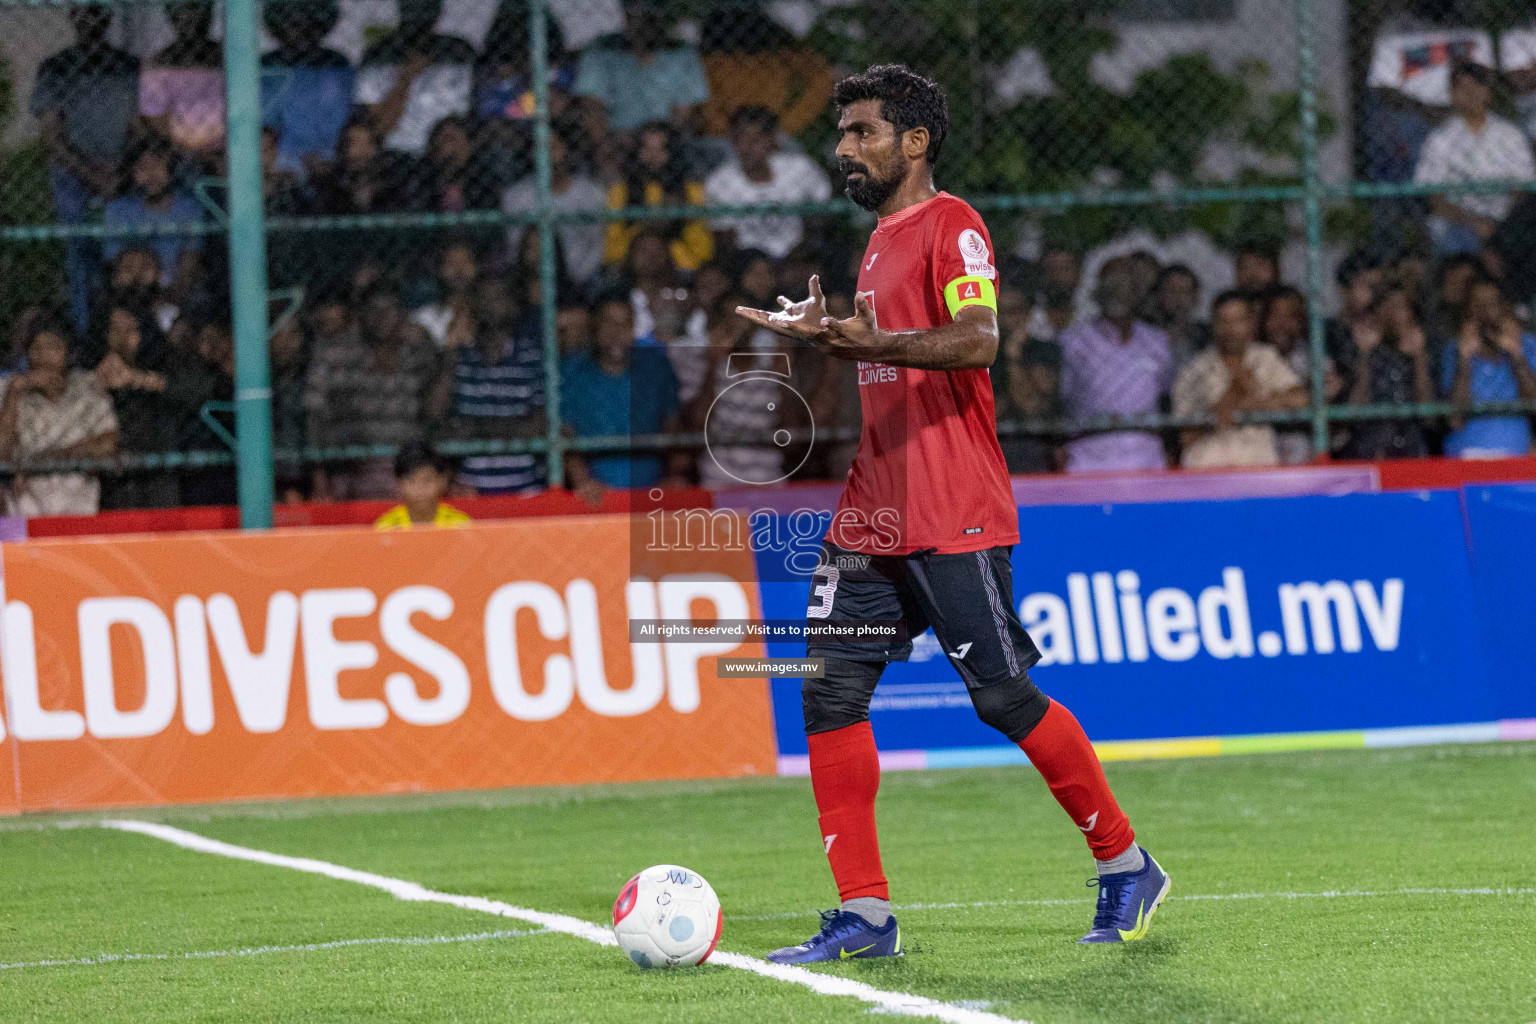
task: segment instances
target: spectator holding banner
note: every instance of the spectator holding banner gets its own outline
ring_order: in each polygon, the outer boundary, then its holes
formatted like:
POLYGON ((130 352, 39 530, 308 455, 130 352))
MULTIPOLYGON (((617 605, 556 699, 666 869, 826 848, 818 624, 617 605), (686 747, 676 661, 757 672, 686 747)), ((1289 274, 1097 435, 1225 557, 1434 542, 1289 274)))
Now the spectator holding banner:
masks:
MULTIPOLYGON (((1480 278, 1471 286, 1466 317, 1455 346, 1444 347, 1440 369, 1442 389, 1451 402, 1463 407, 1475 402, 1536 401, 1536 336, 1523 332, 1500 285, 1490 278, 1480 278)), ((1445 439, 1445 455, 1469 459, 1494 458, 1527 454, 1531 447, 1530 421, 1523 415, 1487 415, 1453 420, 1456 429, 1445 439)))

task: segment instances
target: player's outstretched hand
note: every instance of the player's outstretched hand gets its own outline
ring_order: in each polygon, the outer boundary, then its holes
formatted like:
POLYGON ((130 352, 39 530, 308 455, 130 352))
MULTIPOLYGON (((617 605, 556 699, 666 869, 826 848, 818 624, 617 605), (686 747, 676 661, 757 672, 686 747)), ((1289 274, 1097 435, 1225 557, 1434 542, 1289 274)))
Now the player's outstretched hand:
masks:
POLYGON ((737 314, 750 321, 786 337, 799 340, 818 340, 825 332, 823 324, 827 319, 826 302, 819 283, 819 275, 813 275, 809 281, 809 298, 798 302, 792 302, 782 295, 778 299, 781 309, 775 312, 740 306, 736 308, 737 314))
POLYGON ((856 314, 852 317, 843 321, 828 317, 821 320, 825 332, 815 340, 828 354, 847 359, 864 359, 875 358, 882 344, 874 312, 869 299, 869 293, 857 292, 855 296, 856 314))

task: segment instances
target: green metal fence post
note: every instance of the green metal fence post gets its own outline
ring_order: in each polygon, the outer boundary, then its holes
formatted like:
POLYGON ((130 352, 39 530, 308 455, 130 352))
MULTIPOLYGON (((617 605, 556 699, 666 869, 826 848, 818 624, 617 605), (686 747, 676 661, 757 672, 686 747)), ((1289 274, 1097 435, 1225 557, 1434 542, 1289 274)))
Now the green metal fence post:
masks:
POLYGON ((243 528, 271 528, 272 522, 274 476, 272 444, 270 373, 267 342, 267 280, 260 138, 259 74, 256 0, 225 0, 224 58, 227 94, 227 131, 230 222, 228 235, 235 353, 235 383, 238 495, 243 528))
POLYGON ((1310 397, 1313 446, 1316 454, 1325 455, 1329 452, 1329 423, 1324 381, 1325 347, 1324 290, 1321 203, 1324 191, 1318 163, 1318 137, 1316 107, 1316 14, 1313 0, 1295 0, 1302 154, 1303 192, 1307 253, 1305 290, 1307 295, 1311 368, 1310 397))
POLYGON ((556 263, 555 224, 551 199, 550 126, 548 86, 547 0, 529 0, 531 64, 535 102, 535 148, 538 224, 540 239, 540 294, 545 371, 545 400, 548 450, 546 460, 550 487, 559 487, 564 481, 563 463, 564 447, 561 429, 559 351, 556 324, 556 263))

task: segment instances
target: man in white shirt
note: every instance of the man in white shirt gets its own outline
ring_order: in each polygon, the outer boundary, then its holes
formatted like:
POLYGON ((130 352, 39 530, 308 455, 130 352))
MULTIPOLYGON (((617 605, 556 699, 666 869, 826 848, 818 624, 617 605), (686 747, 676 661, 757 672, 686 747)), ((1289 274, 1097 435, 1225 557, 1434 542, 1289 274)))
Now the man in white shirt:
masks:
MULTIPOLYGON (((1489 68, 1469 62, 1457 62, 1451 76, 1452 116, 1426 139, 1413 177, 1417 184, 1433 184, 1507 180, 1529 181, 1536 177, 1529 141, 1514 124, 1490 112, 1494 72, 1489 68)), ((1507 193, 1469 193, 1433 196, 1429 225, 1437 249, 1442 255, 1478 251, 1508 213, 1513 200, 1507 193)))
MULTIPOLYGON (((730 117, 730 137, 735 157, 714 171, 705 181, 706 201, 712 205, 782 204, 829 200, 831 193, 830 182, 822 169, 803 153, 777 152, 778 117, 765 106, 749 105, 739 107, 730 117)), ((718 241, 716 250, 759 249, 776 259, 783 259, 803 238, 803 221, 797 216, 720 217, 711 224, 714 231, 731 236, 718 241)))
MULTIPOLYGON (((551 204, 556 211, 566 212, 604 209, 606 193, 595 180, 577 170, 567 138, 561 131, 552 131, 550 136, 551 204)), ((586 285, 595 278, 601 264, 604 242, 604 224, 595 222, 564 222, 557 227, 556 233, 567 271, 577 284, 586 285)), ((537 187, 535 177, 530 175, 512 184, 503 194, 502 208, 505 213, 531 213, 537 211, 537 187)), ((515 253, 519 252, 528 225, 514 224, 507 229, 508 248, 515 253)))
POLYGON ((434 31, 443 9, 441 0, 399 0, 399 26, 365 51, 354 88, 354 101, 366 110, 373 128, 384 140, 387 149, 419 156, 425 152, 432 127, 446 116, 469 113, 475 52, 466 40, 434 31))
POLYGON ((1246 294, 1232 289, 1217 296, 1210 309, 1214 344, 1198 353, 1178 374, 1172 391, 1172 412, 1176 418, 1214 416, 1217 426, 1184 430, 1181 465, 1186 468, 1240 467, 1279 464, 1276 430, 1269 424, 1234 424, 1236 415, 1251 412, 1296 410, 1306 407, 1307 393, 1304 384, 1271 346, 1256 342, 1256 326, 1252 299, 1246 294))

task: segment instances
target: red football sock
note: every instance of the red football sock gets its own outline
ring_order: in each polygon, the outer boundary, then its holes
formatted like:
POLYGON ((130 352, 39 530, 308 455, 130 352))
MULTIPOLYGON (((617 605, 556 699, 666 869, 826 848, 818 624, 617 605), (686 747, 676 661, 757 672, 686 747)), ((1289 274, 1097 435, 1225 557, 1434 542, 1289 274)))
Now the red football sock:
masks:
POLYGON ((1053 795, 1085 835, 1094 857, 1099 860, 1109 860, 1127 851, 1134 840, 1134 833, 1126 816, 1119 807, 1108 785, 1098 758, 1081 726, 1068 709, 1052 700, 1046 714, 1019 745, 1046 781, 1053 795))
POLYGON ((860 897, 890 898, 880 862, 874 808, 880 777, 878 753, 868 721, 808 737, 811 777, 826 852, 842 901, 860 897))

